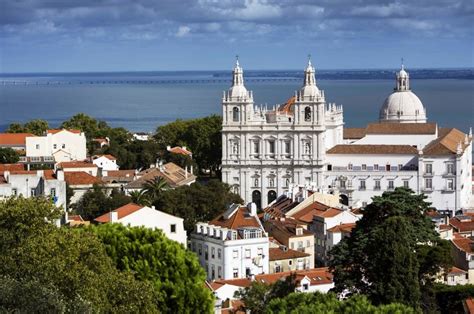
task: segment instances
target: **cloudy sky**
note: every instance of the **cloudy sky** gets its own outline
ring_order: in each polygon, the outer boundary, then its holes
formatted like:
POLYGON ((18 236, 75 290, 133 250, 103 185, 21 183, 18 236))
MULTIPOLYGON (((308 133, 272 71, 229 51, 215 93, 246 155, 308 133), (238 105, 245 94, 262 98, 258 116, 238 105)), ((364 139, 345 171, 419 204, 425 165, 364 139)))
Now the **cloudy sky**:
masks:
POLYGON ((345 68, 391 68, 399 66, 401 56, 410 68, 435 67, 474 67, 474 0, 415 0, 397 1, 375 0, 131 0, 0 0, 0 72, 132 71, 137 70, 185 70, 228 69, 232 67, 234 57, 237 53, 246 69, 302 69, 310 52, 317 67, 326 69, 345 68))

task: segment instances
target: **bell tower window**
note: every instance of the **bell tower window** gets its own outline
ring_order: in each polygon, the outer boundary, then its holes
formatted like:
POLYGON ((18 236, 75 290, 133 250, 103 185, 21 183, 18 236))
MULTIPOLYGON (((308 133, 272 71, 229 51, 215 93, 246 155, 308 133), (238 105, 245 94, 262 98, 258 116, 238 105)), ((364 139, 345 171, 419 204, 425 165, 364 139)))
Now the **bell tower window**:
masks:
POLYGON ((311 117, 312 113, 311 114, 311 109, 310 107, 306 107, 304 110, 304 120, 307 122, 311 121, 311 117))
POLYGON ((239 109, 238 107, 234 107, 232 111, 233 120, 234 122, 238 122, 240 120, 239 113, 239 109))

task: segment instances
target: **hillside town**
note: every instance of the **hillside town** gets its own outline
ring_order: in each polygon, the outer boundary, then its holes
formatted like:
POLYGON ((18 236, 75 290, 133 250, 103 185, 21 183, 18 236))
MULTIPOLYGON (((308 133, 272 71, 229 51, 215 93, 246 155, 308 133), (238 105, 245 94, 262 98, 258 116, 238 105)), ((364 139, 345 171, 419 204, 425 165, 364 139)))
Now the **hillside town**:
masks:
MULTIPOLYGON (((91 137, 84 128, 67 128, 47 129, 38 135, 28 132, 0 133, 0 148, 19 155, 16 163, 0 163, 0 199, 47 197, 62 213, 54 225, 80 228, 84 226, 110 224, 161 230, 163 235, 193 253, 206 275, 202 286, 214 296, 214 312, 219 313, 239 312, 245 304, 239 295, 255 283, 270 285, 293 278, 295 293, 326 293, 335 288, 334 250, 340 242, 354 236, 354 231, 370 210, 372 201, 403 190, 426 197, 427 207, 422 215, 431 221, 439 238, 448 242, 453 263, 449 268, 436 270, 435 282, 450 286, 474 284, 474 200, 473 196, 472 131, 465 133, 453 127, 443 127, 434 122, 429 122, 426 108, 412 90, 409 73, 403 66, 396 74, 394 90, 382 105, 379 116, 374 115, 374 122, 360 128, 344 128, 343 106, 326 102, 325 92, 319 89, 311 59, 307 64, 301 88, 287 101, 272 108, 254 106, 253 93, 245 88, 243 70, 237 59, 232 76, 232 84, 222 97, 222 147, 211 148, 221 152, 222 181, 241 202, 225 204, 225 208, 214 208, 215 216, 203 221, 198 214, 191 221, 181 213, 168 211, 152 200, 165 191, 177 191, 207 182, 217 169, 196 163, 195 156, 202 156, 199 148, 176 145, 175 139, 163 144, 163 153, 153 152, 151 163, 139 168, 126 168, 108 149, 116 139, 105 137, 91 137), (110 198, 123 197, 123 202, 85 214, 81 206, 96 192, 110 198)), ((134 143, 151 141, 155 134, 128 134, 134 143)))

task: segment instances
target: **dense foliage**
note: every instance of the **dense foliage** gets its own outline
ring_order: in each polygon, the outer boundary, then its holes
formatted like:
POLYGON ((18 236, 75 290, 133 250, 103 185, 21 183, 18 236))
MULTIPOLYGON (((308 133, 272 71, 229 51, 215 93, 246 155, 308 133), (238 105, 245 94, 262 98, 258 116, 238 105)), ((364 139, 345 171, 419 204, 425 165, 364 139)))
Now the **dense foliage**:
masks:
POLYGON ((3 164, 17 163, 19 160, 19 155, 16 151, 11 148, 0 148, 0 163, 3 164))
POLYGON ((107 252, 119 269, 125 271, 131 271, 138 280, 152 283, 154 290, 154 301, 162 313, 210 313, 213 308, 213 298, 210 291, 204 288, 205 274, 196 257, 192 252, 187 251, 178 243, 167 239, 160 230, 153 230, 142 227, 127 228, 119 224, 107 224, 94 227, 93 229, 105 246, 107 252))
POLYGON ((406 304, 414 308, 426 311, 436 311, 436 303, 432 296, 433 282, 440 270, 449 268, 451 262, 449 242, 440 239, 434 229, 434 225, 424 213, 430 204, 424 201, 425 195, 416 195, 411 190, 403 188, 397 188, 391 192, 384 192, 382 196, 374 197, 373 202, 366 207, 363 217, 358 221, 349 238, 344 239, 330 252, 331 258, 330 266, 334 270, 335 292, 349 292, 349 294, 364 294, 375 304, 386 304, 397 302, 406 304))
POLYGON ((466 299, 470 297, 474 297, 474 285, 463 285, 449 286, 442 284, 436 284, 433 289, 438 306, 442 313, 451 314, 461 314, 465 313, 463 303, 466 299))
POLYGON ((39 119, 35 119, 28 122, 23 125, 19 123, 11 123, 6 131, 8 133, 31 133, 37 135, 37 136, 44 135, 47 130, 49 129, 49 125, 47 121, 39 119))
POLYGON ((137 280, 127 272, 120 272, 114 266, 113 261, 107 256, 104 246, 92 232, 80 232, 66 228, 57 228, 52 222, 59 218, 60 211, 47 200, 42 198, 25 199, 21 197, 8 199, 0 202, 0 310, 8 312, 97 312, 157 312, 153 299, 153 289, 149 283, 137 280))
POLYGON ((99 185, 95 184, 92 189, 87 191, 77 202, 71 205, 71 207, 75 213, 81 215, 83 219, 88 220, 92 220, 103 214, 120 207, 131 202, 133 200, 130 197, 114 189, 109 196, 105 193, 104 189, 99 185))

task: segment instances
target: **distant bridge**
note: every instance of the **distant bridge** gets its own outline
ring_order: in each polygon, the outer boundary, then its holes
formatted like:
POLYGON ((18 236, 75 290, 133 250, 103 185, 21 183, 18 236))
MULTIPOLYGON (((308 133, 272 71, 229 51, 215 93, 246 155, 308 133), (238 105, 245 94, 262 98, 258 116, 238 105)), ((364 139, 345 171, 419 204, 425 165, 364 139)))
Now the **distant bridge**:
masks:
MULTIPOLYGON (((109 80, 65 80, 64 81, 58 80, 40 80, 36 81, 32 80, 0 80, 0 85, 6 86, 7 85, 50 85, 54 86, 59 85, 97 85, 120 84, 171 84, 202 84, 225 83, 230 83, 231 79, 177 79, 155 80, 142 80, 144 79, 136 80, 109 80)), ((247 78, 245 82, 297 82, 301 81, 301 78, 267 78, 263 77, 261 78, 247 78)))

